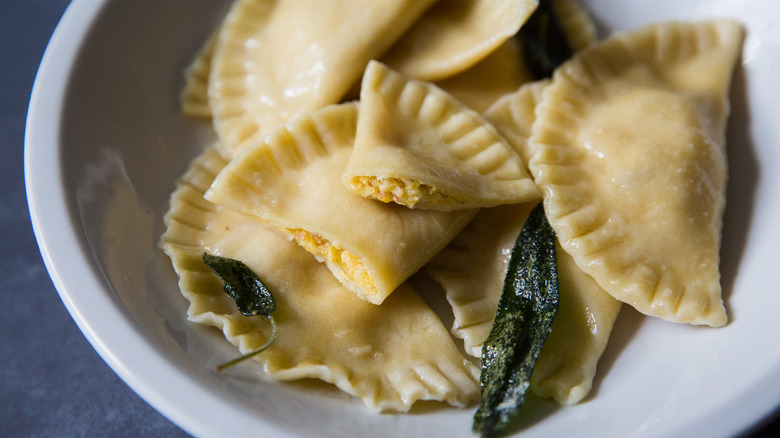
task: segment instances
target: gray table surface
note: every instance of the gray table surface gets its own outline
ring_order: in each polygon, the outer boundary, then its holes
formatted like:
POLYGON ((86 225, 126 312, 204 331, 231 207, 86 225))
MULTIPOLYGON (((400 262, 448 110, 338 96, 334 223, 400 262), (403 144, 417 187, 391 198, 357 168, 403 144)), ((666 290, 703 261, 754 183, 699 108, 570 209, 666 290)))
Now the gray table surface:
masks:
MULTIPOLYGON (((3 243, 0 247, 0 417, 0 437, 142 436, 147 437, 188 436, 140 398, 114 374, 90 346, 68 314, 48 276, 36 244, 28 215, 23 178, 23 147, 24 125, 29 96, 37 68, 48 40, 70 0, 0 0, 0 149, 0 175, 6 188, 0 194, 0 227, 3 243)), ((756 427, 748 436, 759 438, 780 437, 780 419, 756 427)))

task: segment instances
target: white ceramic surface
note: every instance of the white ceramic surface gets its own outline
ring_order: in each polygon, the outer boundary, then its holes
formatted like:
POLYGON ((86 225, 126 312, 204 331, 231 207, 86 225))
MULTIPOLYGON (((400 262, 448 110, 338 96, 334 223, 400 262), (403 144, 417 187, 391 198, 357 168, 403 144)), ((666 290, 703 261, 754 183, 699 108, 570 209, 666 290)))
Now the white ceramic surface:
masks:
MULTIPOLYGON (((213 366, 236 354, 218 332, 185 322, 186 304, 177 291, 175 273, 156 246, 172 184, 212 135, 209 129, 180 115, 177 97, 182 84, 181 71, 227 9, 229 0, 158 1, 75 0, 64 16, 46 52, 34 87, 29 113, 25 151, 26 182, 33 225, 48 270, 69 312, 100 355, 139 395, 181 427, 197 436, 388 436, 469 437, 472 412, 425 404, 409 415, 373 415, 358 403, 322 385, 259 383, 239 371, 217 375, 213 366)), ((605 31, 631 28, 654 21, 725 16, 739 19, 749 28, 742 61, 734 76, 728 150, 731 169, 722 256, 723 287, 731 322, 721 330, 682 326, 642 317, 632 310, 623 311, 602 363, 592 396, 576 407, 564 408, 533 398, 527 403, 519 431, 523 436, 729 436, 749 428, 780 404, 780 330, 777 324, 780 294, 776 278, 780 215, 780 158, 775 140, 780 138, 780 87, 775 79, 780 69, 780 2, 755 0, 589 0, 584 2, 605 31)))

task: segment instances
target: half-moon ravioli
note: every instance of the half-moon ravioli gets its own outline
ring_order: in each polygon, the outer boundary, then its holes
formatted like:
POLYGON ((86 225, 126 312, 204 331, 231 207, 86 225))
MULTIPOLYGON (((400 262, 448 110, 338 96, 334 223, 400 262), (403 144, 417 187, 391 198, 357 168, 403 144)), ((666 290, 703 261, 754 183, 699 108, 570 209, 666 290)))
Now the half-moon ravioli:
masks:
MULTIPOLYGON (((464 340, 465 351, 475 357, 481 357, 482 345, 490 333, 501 295, 512 248, 534 203, 526 203, 500 206, 481 210, 470 224, 426 266, 426 272, 442 285, 454 313, 453 335, 464 340)), ((609 295, 591 278, 576 266, 570 256, 559 248, 557 252, 560 289, 560 306, 551 331, 539 356, 531 378, 531 389, 539 396, 553 398, 561 404, 569 405, 581 401, 590 391, 598 362, 605 348, 622 303, 609 295)))
POLYGON ((566 39, 571 49, 576 52, 585 48, 597 41, 597 30, 596 25, 588 13, 583 7, 578 0, 552 0, 552 7, 560 25, 566 35, 566 39))
POLYGON ((543 195, 547 216, 567 253, 609 293, 646 314, 672 321, 715 326, 725 325, 727 316, 722 302, 719 273, 719 253, 726 184, 725 127, 729 108, 728 95, 731 75, 744 37, 741 25, 730 21, 710 21, 694 23, 672 22, 649 26, 632 32, 617 34, 577 55, 557 70, 538 107, 530 141, 534 153, 529 166, 543 195))
MULTIPOLYGON (((471 108, 483 113, 487 118, 522 157, 527 166, 531 153, 528 145, 536 105, 541 98, 541 92, 547 81, 533 82, 534 78, 526 64, 522 45, 519 36, 509 39, 487 57, 467 70, 444 80, 436 82, 437 86, 448 92, 471 108)), ((597 38, 595 24, 585 10, 574 0, 554 0, 552 6, 572 50, 578 51, 596 42, 597 38)))
POLYGON ((536 107, 542 98, 542 92, 549 83, 548 79, 538 81, 529 82, 521 86, 517 91, 503 96, 490 106, 485 112, 485 116, 507 140, 527 165, 531 158, 533 153, 528 141, 531 136, 533 124, 536 118, 535 113, 536 107))
MULTIPOLYGON (((509 142, 521 156, 527 165, 531 158, 532 152, 528 143, 535 118, 536 106, 542 98, 542 92, 545 86, 549 83, 549 79, 533 80, 529 70, 526 66, 523 71, 528 79, 517 88, 495 100, 483 111, 486 117, 509 142)), ((597 40, 595 24, 585 10, 576 2, 572 0, 552 0, 553 10, 572 50, 576 52, 594 44, 597 40)), ((522 57, 522 45, 516 48, 522 57)))
POLYGON ((246 317, 239 313, 234 301, 225 294, 221 282, 202 262, 204 252, 241 260, 263 279, 272 291, 277 303, 274 315, 277 325, 277 335, 270 347, 254 359, 260 364, 259 375, 276 380, 321 379, 360 399, 373 410, 408 411, 414 402, 420 400, 440 400, 462 408, 479 397, 478 371, 472 363, 464 358, 438 318, 408 285, 403 285, 381 306, 374 306, 357 298, 334 279, 328 269, 297 245, 257 220, 220 207, 205 200, 202 195, 226 162, 214 149, 210 149, 194 161, 172 195, 170 209, 164 218, 166 230, 160 242, 178 274, 181 292, 189 302, 188 320, 219 328, 230 342, 246 353, 264 345, 270 335, 266 318, 246 317))
POLYGON ((436 86, 450 94, 470 108, 482 113, 500 98, 515 91, 525 83, 534 80, 526 65, 519 40, 515 38, 510 38, 489 55, 468 69, 458 74, 439 81, 434 82, 436 86))
POLYGON ((220 150, 228 157, 232 157, 270 131, 304 112, 338 102, 360 76, 369 60, 379 57, 432 4, 433 0, 378 0, 367 2, 356 0, 333 0, 325 2, 300 1, 237 0, 231 8, 221 26, 213 57, 208 92, 214 127, 220 140, 220 150))
POLYGON ((399 286, 426 263, 458 233, 475 214, 477 210, 461 210, 454 212, 415 210, 394 204, 385 204, 354 195, 341 182, 341 176, 353 149, 358 114, 357 103, 348 103, 331 106, 303 115, 270 134, 236 158, 221 172, 205 197, 217 204, 257 218, 277 227, 326 264, 343 284, 363 299, 379 305, 399 286))
POLYGON ((426 11, 404 35, 381 57, 381 61, 395 70, 420 80, 434 81, 443 79, 463 71, 480 61, 504 43, 508 39, 514 36, 538 5, 538 0, 449 0, 439 1, 426 11))
POLYGON ((410 207, 447 211, 522 202, 540 197, 520 157, 486 119, 431 83, 412 79, 393 71, 377 61, 372 61, 367 68, 362 84, 360 110, 354 149, 343 175, 343 182, 354 193, 384 202, 392 202, 410 207))
POLYGON ((211 62, 214 52, 218 35, 218 30, 212 33, 212 34, 199 50, 192 61, 187 67, 184 72, 184 77, 185 83, 180 96, 180 104, 183 114, 192 117, 207 119, 211 118, 211 111, 208 99, 208 82, 211 69, 211 62))
MULTIPOLYGON (((520 87, 534 79, 526 63, 519 35, 508 39, 481 61, 459 74, 434 82, 437 86, 448 92, 474 110, 484 112, 501 98, 518 91, 520 87)), ((572 50, 577 51, 595 42, 597 38, 595 24, 585 10, 575 0, 553 0, 554 12, 572 50)), ((525 143, 530 135, 530 122, 528 128, 529 134, 525 136, 525 143)), ((506 133, 496 126, 502 135, 506 133)), ((495 122, 493 118, 487 117, 491 122, 495 122)))

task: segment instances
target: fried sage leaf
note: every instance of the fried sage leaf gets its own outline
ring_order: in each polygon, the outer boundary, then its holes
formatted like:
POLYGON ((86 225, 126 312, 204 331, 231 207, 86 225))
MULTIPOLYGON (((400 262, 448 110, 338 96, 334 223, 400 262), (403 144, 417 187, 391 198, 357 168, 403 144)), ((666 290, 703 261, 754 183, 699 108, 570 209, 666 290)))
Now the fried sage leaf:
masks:
POLYGON ((562 27, 555 13, 552 0, 540 0, 537 8, 517 33, 520 38, 526 63, 533 76, 537 79, 550 77, 556 68, 571 57, 573 52, 562 27))
POLYGON ((276 303, 269 289, 257 275, 241 261, 204 253, 203 259, 205 264, 222 280, 225 292, 234 299, 240 312, 246 316, 267 316, 271 325, 271 334, 266 344, 256 350, 218 366, 216 371, 221 371, 252 357, 266 350, 274 341, 276 334, 276 324, 272 314, 276 308, 276 303))
POLYGON ((555 243, 556 237, 545 216, 541 202, 532 210, 513 248, 493 328, 483 346, 482 355, 481 392, 481 403, 474 417, 473 430, 484 437, 495 436, 503 431, 517 414, 523 402, 538 355, 549 333, 558 308, 558 279, 555 243))
POLYGON ((267 315, 273 313, 276 307, 275 301, 268 288, 256 274, 241 261, 204 253, 203 259, 205 264, 224 282, 224 290, 235 300, 239 310, 244 316, 267 315))

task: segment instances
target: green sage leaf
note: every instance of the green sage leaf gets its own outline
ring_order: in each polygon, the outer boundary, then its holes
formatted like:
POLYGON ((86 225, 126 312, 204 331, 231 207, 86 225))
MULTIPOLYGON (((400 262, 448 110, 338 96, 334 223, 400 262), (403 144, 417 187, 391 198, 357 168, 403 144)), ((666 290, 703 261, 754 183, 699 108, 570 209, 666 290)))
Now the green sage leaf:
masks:
POLYGON ((271 334, 267 342, 258 349, 218 366, 216 371, 221 371, 253 357, 269 348, 275 339, 276 335, 276 324, 272 314, 276 308, 276 303, 269 289, 259 277, 247 266, 242 261, 208 254, 204 252, 203 261, 223 282, 223 287, 226 293, 234 299, 240 312, 246 316, 266 316, 271 324, 271 334))
POLYGON ((204 253, 203 259, 205 264, 224 282, 224 291, 234 299, 240 312, 245 316, 266 315, 272 314, 276 308, 276 303, 269 289, 255 273, 242 262, 237 260, 204 253))
POLYGON ((556 237, 545 216, 541 202, 531 212, 513 248, 493 328, 483 346, 482 355, 482 371, 480 379, 482 395, 480 405, 474 417, 473 430, 484 437, 495 436, 504 431, 517 414, 524 400, 539 353, 551 330, 551 326, 558 310, 558 281, 556 251, 556 237))

